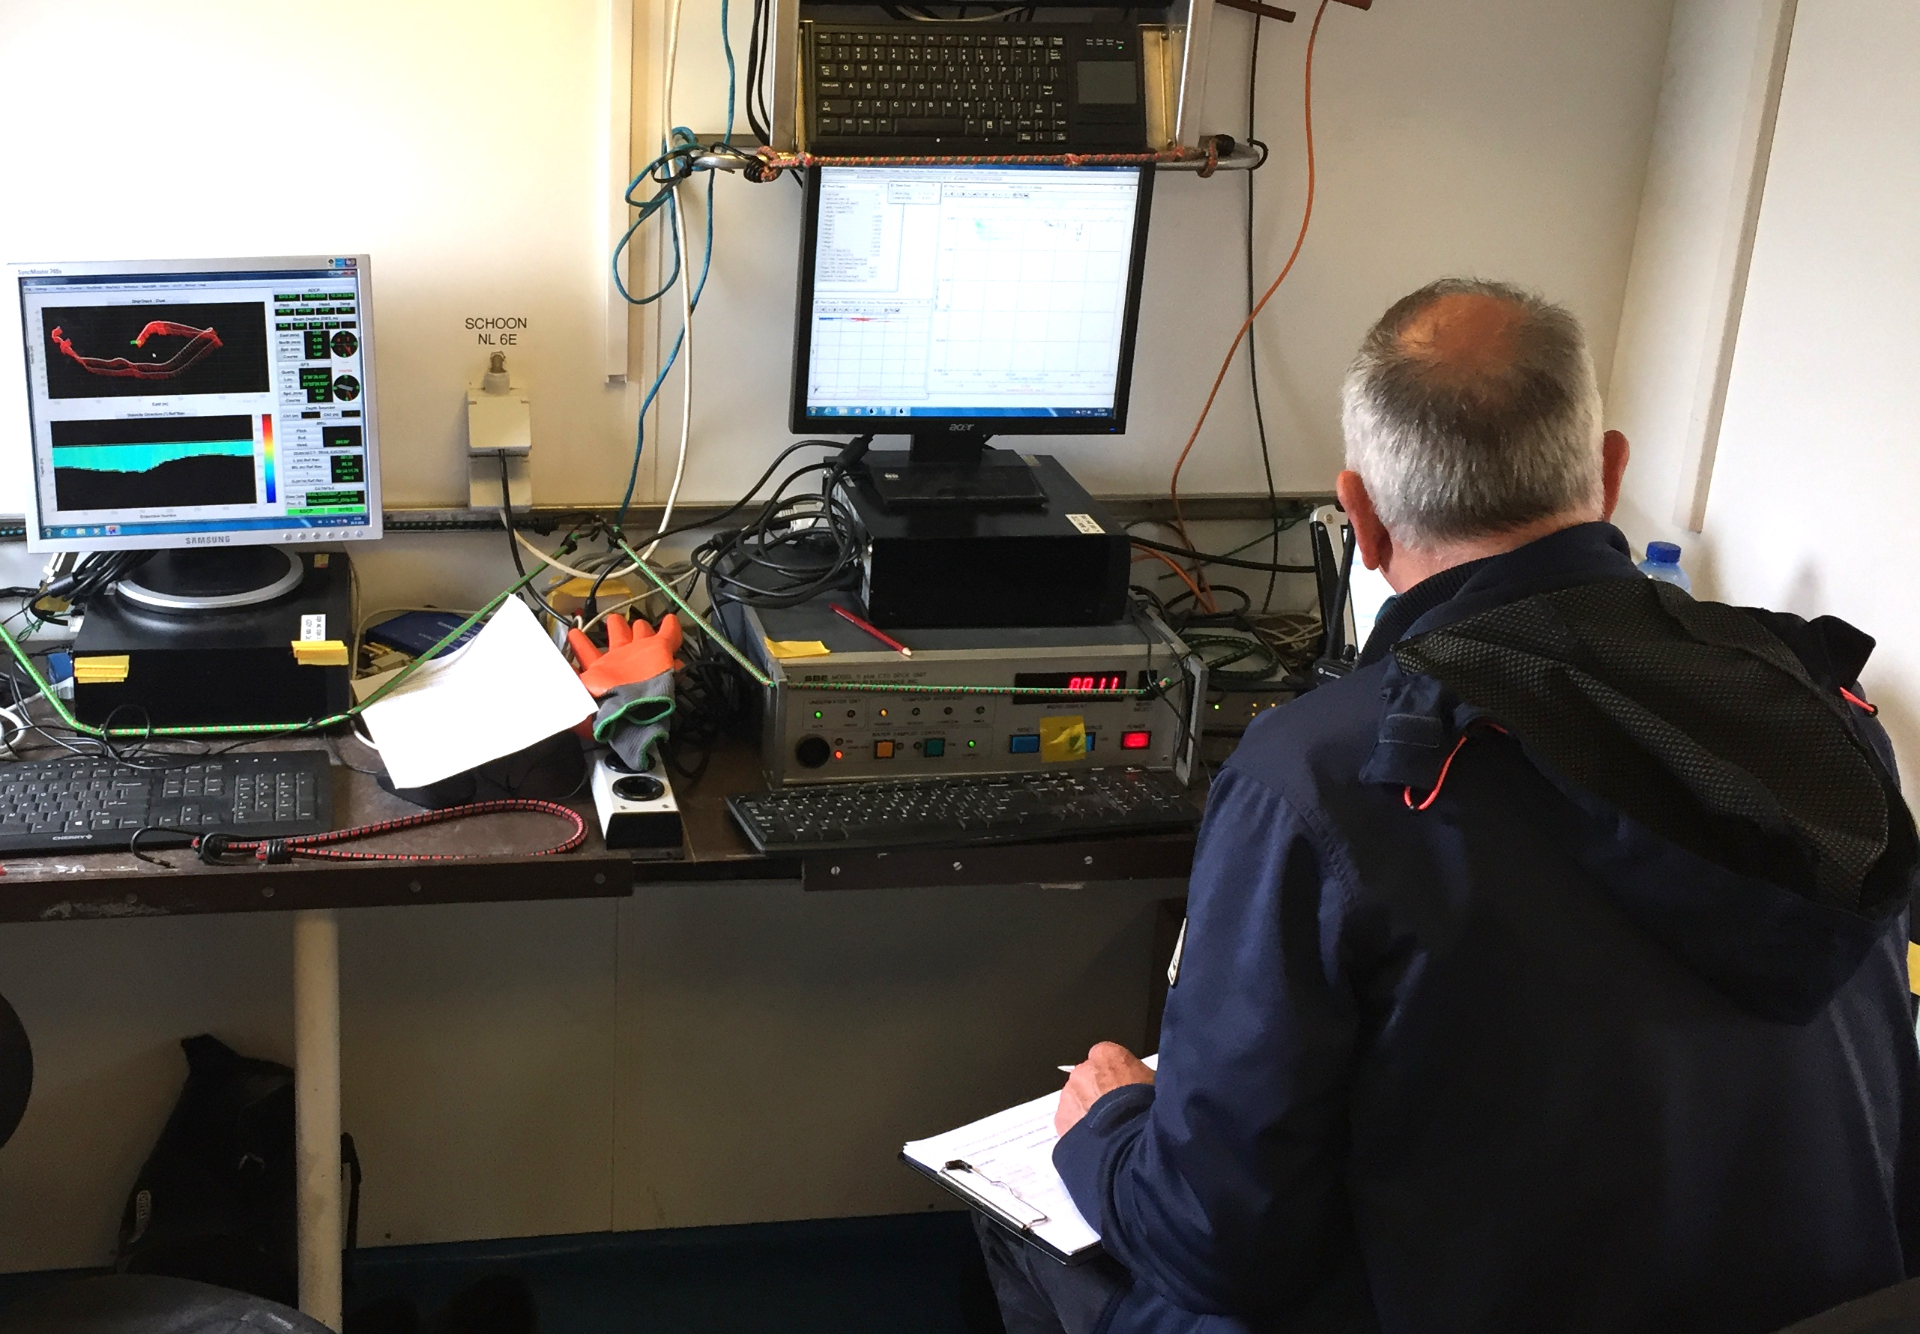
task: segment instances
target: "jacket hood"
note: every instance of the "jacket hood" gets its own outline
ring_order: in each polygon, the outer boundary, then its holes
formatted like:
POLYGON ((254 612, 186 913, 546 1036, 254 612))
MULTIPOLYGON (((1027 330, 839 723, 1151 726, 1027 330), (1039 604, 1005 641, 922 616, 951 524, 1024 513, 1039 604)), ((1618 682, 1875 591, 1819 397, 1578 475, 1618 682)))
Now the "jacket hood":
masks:
POLYGON ((1581 539, 1557 535, 1547 552, 1496 557, 1392 646, 1386 670, 1380 737, 1361 777, 1426 793, 1442 785, 1448 758, 1463 744, 1514 745, 1576 808, 1590 835, 1580 840, 1582 860, 1629 916, 1735 1002, 1771 1018, 1802 1023, 1818 1011, 1904 909, 1920 868, 1913 822, 1898 790, 1877 724, 1841 691, 1855 682, 1873 642, 1841 621, 1806 622, 1693 599, 1670 584, 1638 577, 1614 540, 1580 558, 1581 539))

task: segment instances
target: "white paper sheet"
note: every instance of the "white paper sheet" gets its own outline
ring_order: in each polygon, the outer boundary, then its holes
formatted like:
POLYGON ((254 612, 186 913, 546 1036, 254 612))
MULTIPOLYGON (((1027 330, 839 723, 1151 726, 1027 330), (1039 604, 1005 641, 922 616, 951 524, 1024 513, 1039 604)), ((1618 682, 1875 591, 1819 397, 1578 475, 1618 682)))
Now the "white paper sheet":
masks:
MULTIPOLYGON (((1052 1122, 1060 1098, 1056 1091, 940 1135, 905 1144, 903 1154, 1017 1221, 1029 1222, 1032 1234, 1069 1256, 1099 1243, 1099 1234, 1079 1212, 1052 1163, 1051 1153, 1058 1140, 1052 1122), (948 1170, 949 1162, 966 1163, 969 1170, 948 1170)), ((1157 1054, 1143 1059, 1150 1068, 1157 1068, 1157 1054)))
POLYGON ((592 697, 524 603, 515 597, 504 603, 466 646, 446 661, 430 663, 366 710, 362 718, 396 787, 421 787, 512 753, 576 725, 595 711, 592 697))

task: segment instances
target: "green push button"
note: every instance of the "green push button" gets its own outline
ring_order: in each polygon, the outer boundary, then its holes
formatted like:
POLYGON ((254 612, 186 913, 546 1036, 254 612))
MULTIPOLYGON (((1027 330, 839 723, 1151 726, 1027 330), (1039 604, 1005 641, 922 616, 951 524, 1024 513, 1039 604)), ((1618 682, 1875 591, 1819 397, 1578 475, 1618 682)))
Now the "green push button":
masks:
POLYGON ((943 738, 927 738, 923 744, 923 755, 928 758, 939 758, 944 755, 945 743, 943 738))

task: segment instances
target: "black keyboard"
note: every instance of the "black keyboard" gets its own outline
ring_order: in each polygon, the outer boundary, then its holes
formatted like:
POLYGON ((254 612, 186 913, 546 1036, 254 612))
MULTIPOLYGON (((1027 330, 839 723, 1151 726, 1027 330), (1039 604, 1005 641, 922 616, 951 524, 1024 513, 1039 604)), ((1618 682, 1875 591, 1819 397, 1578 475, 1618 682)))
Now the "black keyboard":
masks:
POLYGON ((806 25, 806 139, 811 152, 889 154, 1142 152, 1147 146, 1138 34, 1130 25, 947 22, 855 25, 813 22, 806 25))
POLYGON ((1141 833, 1184 830, 1196 825, 1199 812, 1182 785, 1169 772, 1112 768, 1053 773, 897 782, 856 782, 802 786, 729 797, 728 808, 758 850, 769 853, 812 850, 821 847, 862 848, 1019 842, 1092 834, 1141 833))
POLYGON ((163 768, 118 764, 107 758, 75 758, 0 764, 0 852, 26 853, 127 847, 132 834, 145 827, 140 849, 183 845, 198 833, 223 832, 250 839, 322 832, 332 828, 328 753, 322 749, 230 755, 163 768))

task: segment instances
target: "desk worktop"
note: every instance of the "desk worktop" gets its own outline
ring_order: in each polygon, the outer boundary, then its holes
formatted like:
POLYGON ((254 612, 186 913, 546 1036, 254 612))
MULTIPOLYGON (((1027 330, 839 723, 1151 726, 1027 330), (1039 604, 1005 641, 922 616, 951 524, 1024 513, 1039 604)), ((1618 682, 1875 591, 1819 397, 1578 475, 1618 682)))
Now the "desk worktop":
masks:
MULTIPOLYGON (((410 829, 352 845, 367 850, 475 854, 455 861, 386 863, 299 861, 279 866, 208 866, 189 849, 143 850, 158 866, 123 850, 0 857, 0 922, 97 919, 208 913, 626 896, 638 885, 750 880, 798 881, 809 891, 1030 883, 1051 886, 1185 877, 1191 863, 1192 835, 1154 835, 956 848, 832 850, 769 857, 756 852, 736 827, 724 803, 728 794, 762 787, 756 750, 738 742, 717 749, 698 781, 672 780, 685 827, 684 856, 664 858, 604 847, 589 799, 569 802, 589 820, 589 839, 573 854, 534 856, 564 831, 557 819, 530 813, 512 813, 410 829)), ((383 791, 371 775, 337 764, 333 769, 335 825, 343 828, 418 813, 420 809, 383 791)))

